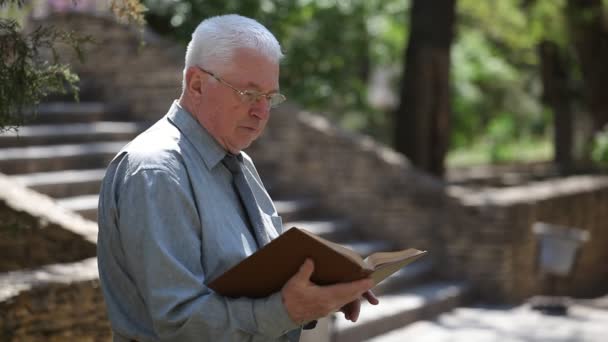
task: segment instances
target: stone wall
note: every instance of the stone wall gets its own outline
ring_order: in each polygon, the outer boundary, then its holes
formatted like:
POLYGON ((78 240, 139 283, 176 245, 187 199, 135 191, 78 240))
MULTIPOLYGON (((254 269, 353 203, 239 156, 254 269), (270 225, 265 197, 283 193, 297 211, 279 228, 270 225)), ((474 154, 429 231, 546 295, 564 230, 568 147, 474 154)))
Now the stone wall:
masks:
POLYGON ((103 297, 97 280, 91 280, 65 284, 57 283, 35 288, 29 291, 25 291, 7 301, 0 301, 0 340, 5 341, 111 341, 111 329, 107 318, 103 297))
POLYGON ((50 198, 23 187, 0 173, 0 341, 93 341, 110 340, 110 329, 106 317, 105 308, 97 280, 96 245, 97 225, 60 207, 50 198))
POLYGON ((442 272, 453 277, 464 274, 477 285, 483 297, 512 302, 517 302, 536 294, 550 294, 554 285, 557 294, 584 297, 598 296, 608 291, 608 270, 605 266, 605 261, 608 256, 608 210, 608 176, 579 176, 540 182, 524 186, 464 193, 453 191, 453 195, 459 200, 460 211, 451 211, 452 220, 442 230, 442 237, 446 244, 447 256, 442 272), (565 277, 556 277, 553 283, 541 274, 538 266, 539 238, 531 231, 535 222, 541 222, 578 228, 590 232, 591 240, 581 246, 571 274, 565 277))
POLYGON ((353 220, 361 230, 371 236, 390 239, 405 247, 414 247, 431 250, 431 257, 438 259, 437 233, 441 225, 441 213, 447 202, 442 182, 414 169, 403 156, 375 142, 370 138, 350 133, 338 128, 321 116, 302 111, 293 106, 285 105, 273 112, 271 120, 265 134, 248 151, 260 166, 262 179, 266 178, 265 171, 278 183, 278 187, 290 187, 292 191, 301 193, 313 192, 320 197, 325 206, 353 220))
POLYGON ((50 198, 20 186, 0 173, 0 272, 36 267, 47 264, 80 260, 96 255, 96 225, 56 205, 50 198))
POLYGON ((404 247, 427 248, 435 262, 437 273, 443 277, 469 280, 483 299, 499 302, 518 302, 536 294, 548 293, 550 285, 537 272, 538 241, 531 228, 537 221, 577 227, 591 232, 591 240, 582 247, 572 275, 557 280, 558 294, 585 297, 600 295, 608 291, 608 270, 602 261, 608 259, 608 210, 608 176, 583 176, 536 182, 529 185, 489 190, 447 186, 440 181, 420 172, 410 165, 404 157, 366 137, 345 132, 323 118, 288 105, 275 111, 266 133, 249 151, 261 166, 262 178, 265 172, 279 183, 278 187, 289 187, 300 193, 313 192, 321 198, 326 206, 355 220, 361 230, 371 236, 388 238, 404 247))
POLYGON ((185 48, 168 42, 148 30, 140 32, 138 28, 118 24, 112 17, 108 16, 79 13, 54 14, 46 19, 40 19, 32 24, 48 24, 66 30, 75 30, 78 34, 91 37, 95 42, 83 45, 85 60, 83 64, 75 58, 74 53, 65 47, 60 51, 64 61, 69 62, 82 81, 81 86, 84 97, 91 97, 96 101, 104 101, 114 105, 128 107, 123 114, 142 120, 155 121, 166 113, 172 101, 180 96, 181 88, 182 69, 184 64, 185 48))

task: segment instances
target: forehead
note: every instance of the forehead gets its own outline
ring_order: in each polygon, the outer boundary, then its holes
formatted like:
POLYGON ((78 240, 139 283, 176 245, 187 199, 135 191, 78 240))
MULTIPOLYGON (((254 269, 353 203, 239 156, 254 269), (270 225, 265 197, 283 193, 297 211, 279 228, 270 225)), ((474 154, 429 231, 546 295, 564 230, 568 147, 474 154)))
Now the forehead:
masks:
POLYGON ((238 82, 239 86, 254 88, 260 88, 257 90, 273 90, 278 89, 279 67, 278 62, 255 50, 242 48, 236 50, 229 62, 225 66, 224 76, 238 82))

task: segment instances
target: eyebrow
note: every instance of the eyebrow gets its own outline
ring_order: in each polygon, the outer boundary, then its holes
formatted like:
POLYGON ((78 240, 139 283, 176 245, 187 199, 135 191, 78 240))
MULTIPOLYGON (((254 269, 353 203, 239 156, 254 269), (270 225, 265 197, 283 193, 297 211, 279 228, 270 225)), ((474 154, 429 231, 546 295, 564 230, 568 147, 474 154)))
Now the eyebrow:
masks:
MULTIPOLYGON (((251 87, 256 88, 257 91, 259 91, 263 88, 261 86, 256 83, 252 81, 251 81, 247 83, 246 87, 251 87)), ((279 92, 279 89, 274 89, 267 92, 266 93, 266 94, 277 93, 279 92)))

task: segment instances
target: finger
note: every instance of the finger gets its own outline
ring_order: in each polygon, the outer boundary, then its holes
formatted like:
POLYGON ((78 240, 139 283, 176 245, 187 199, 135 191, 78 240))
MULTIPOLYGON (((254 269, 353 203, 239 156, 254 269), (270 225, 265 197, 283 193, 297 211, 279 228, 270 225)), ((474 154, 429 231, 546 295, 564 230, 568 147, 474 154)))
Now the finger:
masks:
POLYGON ((361 304, 359 300, 359 299, 356 300, 352 302, 351 303, 351 309, 350 318, 349 318, 352 322, 356 322, 358 319, 360 312, 361 304))
POLYGON ((339 311, 343 313, 345 318, 345 319, 349 320, 350 318, 350 311, 349 304, 347 304, 342 307, 341 307, 339 311))
POLYGON ((379 304, 379 300, 371 290, 369 290, 364 293, 363 292, 363 296, 370 304, 375 305, 379 304))
POLYGON ((369 278, 364 279, 346 283, 341 283, 324 287, 325 290, 328 291, 331 296, 337 300, 343 302, 348 302, 353 300, 361 296, 364 292, 368 290, 373 286, 373 281, 369 278))
POLYGON ((354 301, 350 302, 341 307, 339 311, 342 312, 347 320, 352 320, 352 318, 354 311, 354 301))
POLYGON ((311 258, 307 258, 301 266, 298 272, 294 277, 302 281, 309 281, 312 274, 313 274, 314 270, 314 263, 311 258))

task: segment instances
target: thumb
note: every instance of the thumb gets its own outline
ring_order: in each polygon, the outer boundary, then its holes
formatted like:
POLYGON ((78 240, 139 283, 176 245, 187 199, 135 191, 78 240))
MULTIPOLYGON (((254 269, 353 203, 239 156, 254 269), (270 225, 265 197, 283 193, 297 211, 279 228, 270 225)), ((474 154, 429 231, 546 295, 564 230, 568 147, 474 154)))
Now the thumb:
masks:
POLYGON ((314 263, 312 259, 309 258, 308 257, 300 267, 298 272, 295 276, 300 280, 302 280, 309 281, 312 274, 313 274, 314 270, 314 263))

